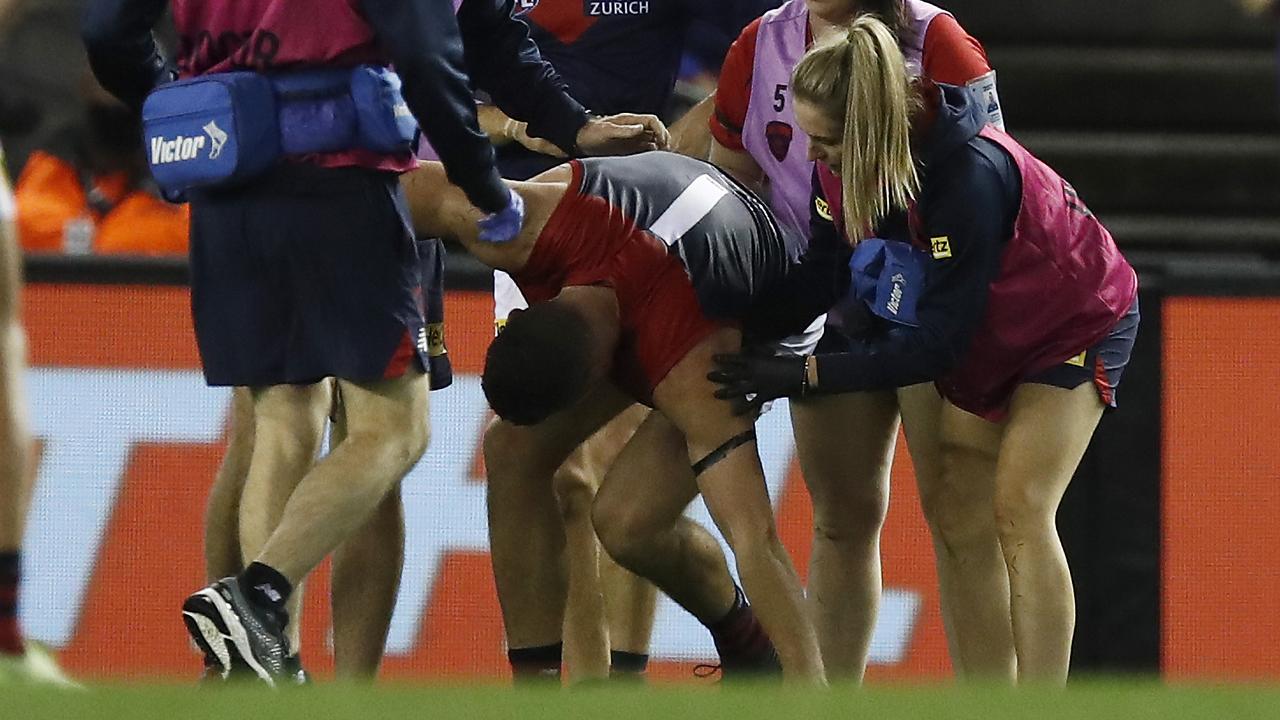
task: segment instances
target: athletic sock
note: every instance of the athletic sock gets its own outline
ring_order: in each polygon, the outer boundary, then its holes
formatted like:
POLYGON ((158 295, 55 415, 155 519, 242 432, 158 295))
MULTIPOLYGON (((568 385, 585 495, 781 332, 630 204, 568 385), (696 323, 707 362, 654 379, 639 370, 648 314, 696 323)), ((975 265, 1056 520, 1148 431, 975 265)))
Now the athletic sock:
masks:
POLYGON ((21 570, 20 552, 0 552, 0 654, 18 655, 24 651, 25 645, 18 621, 17 609, 21 570))
POLYGON ((515 682, 519 684, 537 683, 551 681, 559 682, 563 650, 563 643, 527 648, 509 649, 507 653, 515 682))
POLYGON ((723 618, 706 626, 711 633, 722 663, 736 664, 742 661, 749 662, 769 657, 775 652, 771 641, 749 605, 742 590, 735 585, 735 599, 733 605, 723 618))
POLYGON ((279 619, 282 629, 287 623, 288 616, 285 606, 293 587, 284 576, 272 567, 254 561, 237 578, 242 591, 251 603, 274 614, 279 619))
POLYGON ((646 672, 649 658, 648 654, 644 654, 613 650, 610 653, 610 675, 611 679, 628 680, 642 680, 646 672))

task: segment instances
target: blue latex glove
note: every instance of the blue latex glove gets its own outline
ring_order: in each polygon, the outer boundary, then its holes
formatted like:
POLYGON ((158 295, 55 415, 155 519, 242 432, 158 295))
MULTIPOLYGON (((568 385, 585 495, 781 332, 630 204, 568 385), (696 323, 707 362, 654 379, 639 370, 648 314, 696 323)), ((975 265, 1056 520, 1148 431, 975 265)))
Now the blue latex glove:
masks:
POLYGON ((506 243, 515 239, 521 230, 524 219, 524 202, 521 196, 509 188, 509 204, 505 209, 485 216, 477 222, 480 231, 479 240, 483 242, 496 243, 506 243))

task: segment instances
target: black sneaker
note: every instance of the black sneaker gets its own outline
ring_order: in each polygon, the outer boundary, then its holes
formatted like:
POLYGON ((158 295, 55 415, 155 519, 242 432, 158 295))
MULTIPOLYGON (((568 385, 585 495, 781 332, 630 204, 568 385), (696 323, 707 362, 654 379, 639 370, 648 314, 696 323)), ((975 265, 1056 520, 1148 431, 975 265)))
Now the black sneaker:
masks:
POLYGON ((251 670, 257 678, 271 686, 286 673, 285 662, 289 654, 281 622, 270 612, 256 607, 244 596, 235 578, 225 578, 189 596, 183 605, 183 620, 192 638, 205 655, 205 664, 226 679, 237 669, 251 670))
POLYGON ((301 664, 300 654, 296 653, 285 657, 283 667, 283 680, 288 684, 299 686, 309 685, 312 680, 301 664))

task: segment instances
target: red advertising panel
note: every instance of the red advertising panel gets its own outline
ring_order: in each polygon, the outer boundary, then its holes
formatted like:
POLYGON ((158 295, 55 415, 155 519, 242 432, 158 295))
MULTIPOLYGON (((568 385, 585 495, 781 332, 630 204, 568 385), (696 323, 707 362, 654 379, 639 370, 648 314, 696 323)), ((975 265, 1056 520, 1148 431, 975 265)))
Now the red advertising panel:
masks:
POLYGON ((1163 569, 1162 658, 1166 675, 1179 678, 1280 679, 1280 515, 1280 446, 1274 435, 1280 424, 1280 335, 1280 299, 1171 298, 1164 304, 1163 569))
MULTIPOLYGON (((199 666, 181 625, 178 609, 184 596, 203 584, 201 545, 203 504, 225 441, 229 393, 203 385, 191 330, 187 289, 166 287, 35 284, 24 291, 24 315, 30 338, 29 405, 41 448, 36 495, 27 540, 23 620, 30 634, 60 649, 70 670, 84 677, 193 677, 199 666)), ((432 394, 432 447, 404 484, 407 533, 406 569, 389 640, 385 674, 395 677, 494 678, 506 673, 501 627, 488 561, 479 439, 488 416, 476 376, 491 332, 491 300, 483 293, 453 293, 448 298, 447 341, 458 376, 453 388, 432 394)), ((900 442, 889 521, 883 543, 886 594, 873 648, 872 679, 942 676, 949 672, 930 547, 905 449, 900 442)), ((760 421, 761 446, 784 539, 802 569, 807 564, 811 510, 795 465, 785 408, 777 408, 760 421)), ((712 658, 706 633, 670 603, 662 604, 654 637, 655 676, 685 679, 692 663, 712 658)), ((322 678, 331 668, 326 572, 323 568, 307 587, 303 658, 322 678)), ((693 515, 706 522, 705 509, 693 515)))

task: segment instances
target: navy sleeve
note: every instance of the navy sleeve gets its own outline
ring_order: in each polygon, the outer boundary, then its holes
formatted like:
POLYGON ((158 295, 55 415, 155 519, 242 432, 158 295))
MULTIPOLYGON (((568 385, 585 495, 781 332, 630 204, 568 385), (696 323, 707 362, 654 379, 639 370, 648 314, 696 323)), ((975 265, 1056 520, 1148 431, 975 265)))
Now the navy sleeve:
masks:
POLYGON ((848 290, 850 280, 849 259, 853 251, 837 227, 832 217, 815 169, 812 178, 812 199, 810 209, 810 223, 811 235, 808 247, 800 262, 789 270, 785 281, 777 291, 771 291, 753 309, 745 326, 750 337, 765 339, 778 339, 802 332, 820 315, 833 307, 848 290))
POLYGON ((917 307, 918 328, 897 326, 881 335, 852 342, 848 353, 818 356, 818 391, 826 393, 886 389, 935 380, 954 367, 965 352, 984 315, 990 284, 998 275, 1002 251, 1018 208, 1021 180, 1011 159, 1002 153, 995 157, 969 147, 962 149, 963 157, 947 163, 926 180, 920 203, 924 227, 932 243, 932 259, 917 307))
POLYGON ((89 0, 82 17, 81 32, 91 69, 100 84, 109 92, 134 109, 139 111, 148 93, 156 86, 172 78, 174 74, 172 66, 161 54, 151 31, 166 9, 166 0, 89 0))
POLYGON ((578 133, 588 120, 586 109, 567 93, 565 83, 550 64, 543 60, 535 43, 530 39, 528 26, 513 14, 513 0, 465 0, 456 15, 463 40, 467 66, 477 87, 487 92, 497 106, 510 117, 527 122, 529 134, 549 140, 568 154, 573 154, 578 133))
POLYGON ((403 82, 403 91, 407 104, 440 157, 450 182, 462 188, 471 202, 485 212, 495 212, 507 207, 508 193, 496 170, 494 151, 486 136, 479 130, 472 90, 464 68, 463 44, 450 0, 362 0, 362 10, 380 44, 387 52, 403 82))

